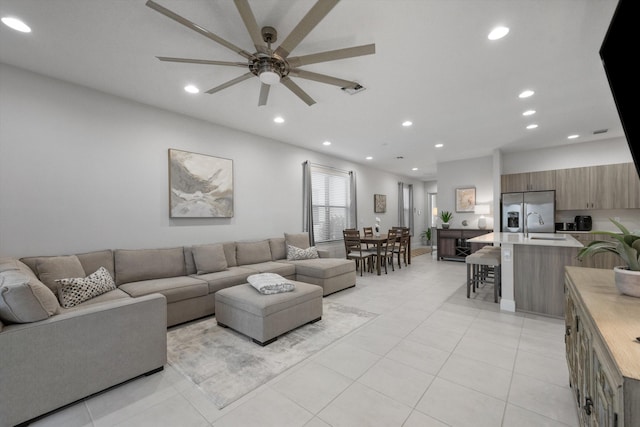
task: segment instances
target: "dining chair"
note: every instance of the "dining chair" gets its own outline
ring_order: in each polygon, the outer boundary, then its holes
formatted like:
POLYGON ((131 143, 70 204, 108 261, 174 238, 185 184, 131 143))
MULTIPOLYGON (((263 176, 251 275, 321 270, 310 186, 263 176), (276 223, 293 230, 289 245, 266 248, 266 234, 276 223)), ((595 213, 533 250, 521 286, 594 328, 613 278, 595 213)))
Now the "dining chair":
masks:
POLYGON ((393 227, 397 234, 397 237, 393 253, 397 255, 397 259, 399 268, 401 268, 401 257, 406 267, 407 265, 407 253, 410 235, 409 227, 393 227))
POLYGON ((359 230, 344 229, 343 234, 344 242, 345 246, 346 258, 354 260, 356 263, 356 268, 360 270, 360 274, 362 277, 365 266, 369 272, 372 271, 372 267, 374 254, 362 248, 362 245, 359 230))
MULTIPOLYGON (((363 236, 366 237, 373 237, 374 233, 373 232, 373 227, 363 227, 363 236)), ((370 248, 368 243, 365 243, 367 249, 369 249, 370 248)))
POLYGON ((388 274, 388 270, 387 266, 390 262, 393 271, 395 271, 394 264, 393 265, 394 250, 397 238, 397 234, 396 230, 392 229, 387 232, 387 241, 385 245, 385 249, 380 261, 384 261, 385 274, 388 274))

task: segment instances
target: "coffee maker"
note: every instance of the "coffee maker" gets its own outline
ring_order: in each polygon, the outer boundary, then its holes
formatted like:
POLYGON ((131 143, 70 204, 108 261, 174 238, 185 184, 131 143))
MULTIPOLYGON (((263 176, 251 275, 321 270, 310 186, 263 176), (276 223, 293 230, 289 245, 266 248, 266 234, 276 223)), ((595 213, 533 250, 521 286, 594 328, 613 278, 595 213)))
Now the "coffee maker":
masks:
POLYGON ((574 220, 576 225, 576 230, 579 231, 591 231, 592 227, 592 217, 590 216, 584 216, 578 215, 577 217, 576 215, 574 220))

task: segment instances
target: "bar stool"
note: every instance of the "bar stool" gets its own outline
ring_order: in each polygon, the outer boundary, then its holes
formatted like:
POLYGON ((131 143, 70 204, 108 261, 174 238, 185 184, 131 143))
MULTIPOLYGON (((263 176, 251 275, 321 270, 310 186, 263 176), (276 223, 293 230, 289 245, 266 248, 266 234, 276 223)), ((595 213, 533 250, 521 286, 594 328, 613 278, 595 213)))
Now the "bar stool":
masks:
POLYGON ((471 288, 475 292, 479 285, 488 283, 494 285, 494 302, 498 303, 498 298, 501 293, 501 257, 499 253, 495 253, 495 250, 488 250, 484 252, 481 250, 465 257, 465 261, 467 265, 467 298, 470 298, 470 294, 471 288))

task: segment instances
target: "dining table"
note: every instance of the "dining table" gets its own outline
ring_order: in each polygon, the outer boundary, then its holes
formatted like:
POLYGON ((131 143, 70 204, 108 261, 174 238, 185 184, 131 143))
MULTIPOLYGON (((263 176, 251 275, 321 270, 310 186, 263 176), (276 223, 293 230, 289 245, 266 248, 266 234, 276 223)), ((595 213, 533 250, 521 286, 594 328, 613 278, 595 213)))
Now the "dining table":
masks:
MULTIPOLYGON (((377 258, 378 262, 376 263, 377 267, 377 275, 381 275, 381 261, 383 257, 384 253, 383 252, 385 244, 387 243, 388 235, 380 233, 382 234, 370 236, 361 236, 360 240, 362 244, 375 245, 376 249, 377 258)), ((407 259, 407 263, 411 265, 411 236, 409 236, 408 242, 406 250, 407 259)))

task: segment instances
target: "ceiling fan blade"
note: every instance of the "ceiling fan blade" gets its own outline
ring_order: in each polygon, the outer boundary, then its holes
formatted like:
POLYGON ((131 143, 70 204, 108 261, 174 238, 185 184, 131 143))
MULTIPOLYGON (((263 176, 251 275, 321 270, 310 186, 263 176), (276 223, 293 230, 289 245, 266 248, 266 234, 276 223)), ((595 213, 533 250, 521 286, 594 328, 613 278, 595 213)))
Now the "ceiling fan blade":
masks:
POLYGON ((265 106, 267 103, 267 101, 270 89, 271 86, 266 84, 262 83, 260 93, 258 106, 265 106))
POLYGON ((249 65, 246 63, 237 62, 221 61, 210 60, 194 59, 185 58, 165 57, 156 57, 161 61, 167 62, 188 63, 210 65, 237 66, 240 67, 246 67, 249 65))
POLYGON ((146 6, 147 6, 183 25, 216 42, 222 45, 248 59, 254 58, 253 55, 237 46, 225 40, 213 33, 194 23, 179 15, 151 0, 146 1, 146 6))
POLYGON ((305 92, 287 76, 286 76, 281 79, 281 83, 294 93, 297 96, 302 100, 309 106, 315 104, 315 101, 305 92))
POLYGON ((222 90, 245 80, 254 76, 255 75, 250 72, 247 73, 242 75, 223 84, 213 88, 206 91, 206 93, 211 94, 222 90))
POLYGON ((265 53, 267 52, 267 47, 263 40, 261 32, 254 15, 247 0, 233 0, 239 12, 257 51, 265 53))
POLYGON ((365 45, 328 51, 302 56, 288 58, 287 61, 291 67, 297 67, 312 64, 337 60, 373 54, 375 53, 375 44, 365 45))
POLYGON ((307 13, 276 50, 274 53, 283 58, 287 58, 288 56, 295 48, 331 10, 338 2, 338 0, 318 0, 308 13, 307 13))
POLYGON ((356 82, 350 81, 326 75, 303 70, 297 69, 292 69, 288 75, 314 81, 338 86, 342 88, 355 87, 359 84, 356 82))

